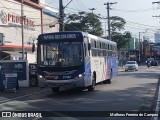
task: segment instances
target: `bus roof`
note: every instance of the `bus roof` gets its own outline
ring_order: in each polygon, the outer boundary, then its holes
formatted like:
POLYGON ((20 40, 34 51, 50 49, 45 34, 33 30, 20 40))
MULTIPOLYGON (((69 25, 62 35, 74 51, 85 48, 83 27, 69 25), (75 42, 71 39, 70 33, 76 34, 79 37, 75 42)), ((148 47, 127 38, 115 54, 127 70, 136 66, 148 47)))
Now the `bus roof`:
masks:
POLYGON ((70 41, 75 42, 73 41, 77 42, 75 41, 81 41, 82 43, 83 37, 88 37, 95 40, 100 40, 100 41, 115 45, 116 45, 116 42, 111 41, 107 39, 96 36, 85 32, 77 31, 65 31, 63 32, 59 32, 49 33, 45 33, 41 34, 38 36, 38 40, 39 42, 46 41, 51 41, 53 40, 58 42, 60 40, 70 41))
POLYGON ((116 45, 116 42, 110 40, 100 37, 90 34, 86 33, 82 33, 85 34, 87 34, 88 37, 96 40, 101 40, 99 41, 105 42, 111 44, 116 45))

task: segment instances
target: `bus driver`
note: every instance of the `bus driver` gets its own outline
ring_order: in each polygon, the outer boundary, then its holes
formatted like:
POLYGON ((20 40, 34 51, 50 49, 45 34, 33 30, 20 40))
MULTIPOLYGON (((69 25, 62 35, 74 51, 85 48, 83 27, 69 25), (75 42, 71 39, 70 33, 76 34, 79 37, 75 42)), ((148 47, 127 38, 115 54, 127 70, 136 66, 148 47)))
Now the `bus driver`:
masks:
POLYGON ((56 67, 57 66, 67 65, 67 63, 65 59, 64 59, 62 54, 60 52, 58 55, 58 60, 60 60, 56 63, 56 67))

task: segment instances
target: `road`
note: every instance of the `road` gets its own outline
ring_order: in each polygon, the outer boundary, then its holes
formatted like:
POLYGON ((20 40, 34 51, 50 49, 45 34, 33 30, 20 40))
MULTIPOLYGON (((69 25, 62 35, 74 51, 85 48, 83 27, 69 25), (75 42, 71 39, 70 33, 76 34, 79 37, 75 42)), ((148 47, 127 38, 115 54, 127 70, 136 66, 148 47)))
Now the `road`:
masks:
MULTIPOLYGON (((113 79, 111 84, 101 84, 97 85, 94 92, 82 91, 84 92, 72 91, 62 92, 59 94, 53 94, 50 89, 46 88, 37 88, 39 87, 31 88, 22 88, 16 93, 1 93, 0 100, 0 109, 6 111, 133 111, 146 110, 150 110, 153 104, 154 99, 154 94, 156 90, 157 84, 158 79, 156 77, 160 70, 160 68, 154 67, 149 68, 149 69, 145 66, 140 66, 139 71, 131 72, 119 72, 119 75, 113 79)), ((68 117, 69 120, 72 119, 76 120, 81 118, 68 117)), ((91 118, 97 120, 106 119, 102 117, 100 118, 91 118)), ((113 117, 106 120, 115 120, 115 117, 113 117)), ((61 118, 53 118, 58 120, 61 118)), ((62 117, 61 119, 67 119, 66 117, 64 118, 62 117)), ((117 118, 118 120, 121 118, 117 118)), ((87 119, 88 118, 82 118, 87 119)))

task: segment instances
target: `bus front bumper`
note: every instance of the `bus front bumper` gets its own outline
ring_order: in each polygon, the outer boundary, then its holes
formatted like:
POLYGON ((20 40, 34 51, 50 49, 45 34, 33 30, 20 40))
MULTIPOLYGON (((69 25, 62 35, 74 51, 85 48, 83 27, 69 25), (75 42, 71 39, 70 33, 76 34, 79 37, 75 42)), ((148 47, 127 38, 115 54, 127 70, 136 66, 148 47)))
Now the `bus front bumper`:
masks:
POLYGON ((50 87, 83 87, 84 86, 84 82, 82 78, 80 79, 76 79, 62 80, 46 80, 45 79, 44 84, 50 87))

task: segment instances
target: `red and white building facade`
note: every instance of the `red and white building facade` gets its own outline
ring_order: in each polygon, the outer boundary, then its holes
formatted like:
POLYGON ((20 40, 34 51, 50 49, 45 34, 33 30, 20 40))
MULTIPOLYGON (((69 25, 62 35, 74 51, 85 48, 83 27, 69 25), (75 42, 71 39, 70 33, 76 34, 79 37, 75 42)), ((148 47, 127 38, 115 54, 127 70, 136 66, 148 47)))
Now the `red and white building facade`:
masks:
MULTIPOLYGON (((0 60, 18 60, 22 58, 22 30, 21 25, 22 21, 21 14, 21 0, 0 0, 0 60), (3 41, 2 39, 3 36, 3 41)), ((32 52, 32 44, 37 42, 38 35, 42 33, 51 32, 57 32, 59 28, 58 22, 58 18, 54 17, 51 15, 46 14, 42 11, 46 8, 45 7, 42 3, 40 5, 29 0, 23 0, 23 13, 24 15, 23 20, 24 30, 23 28, 24 42, 24 47, 25 57, 28 61, 30 63, 35 63, 36 61, 36 52, 32 52), (50 27, 54 25, 55 23, 54 27, 50 27)), ((55 11, 59 11, 57 10, 55 9, 55 11)), ((51 10, 53 9, 52 7, 51 10)))

